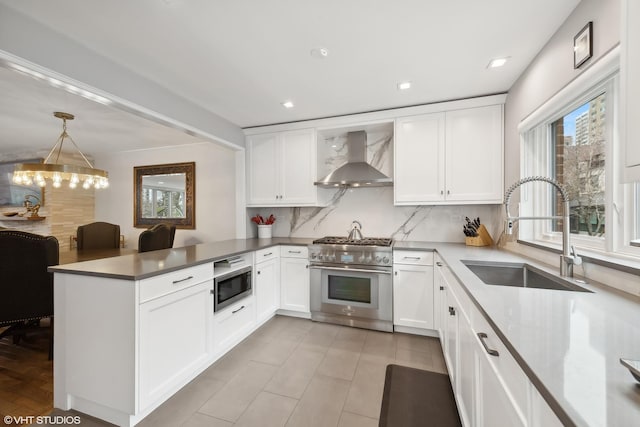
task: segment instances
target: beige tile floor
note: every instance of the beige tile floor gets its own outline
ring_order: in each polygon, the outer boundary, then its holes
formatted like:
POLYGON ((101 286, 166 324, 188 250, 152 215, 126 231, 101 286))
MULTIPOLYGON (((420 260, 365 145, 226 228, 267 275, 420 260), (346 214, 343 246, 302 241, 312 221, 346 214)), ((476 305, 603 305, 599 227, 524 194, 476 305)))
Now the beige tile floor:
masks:
MULTIPOLYGON (((313 322, 309 320, 277 316, 269 321, 158 408, 140 423, 140 427, 160 426, 215 427, 239 426, 370 427, 377 427, 383 391, 386 365, 392 363, 445 373, 446 368, 438 339, 397 333, 391 334, 313 322)), ((82 425, 105 425, 93 419, 82 425)))

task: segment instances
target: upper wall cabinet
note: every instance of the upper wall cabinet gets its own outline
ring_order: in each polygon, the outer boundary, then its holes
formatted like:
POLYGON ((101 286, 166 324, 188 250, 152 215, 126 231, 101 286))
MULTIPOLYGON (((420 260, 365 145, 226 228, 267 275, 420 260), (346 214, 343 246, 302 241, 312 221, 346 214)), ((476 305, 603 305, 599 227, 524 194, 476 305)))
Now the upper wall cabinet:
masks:
POLYGON ((400 118, 396 120, 395 135, 395 173, 394 196, 396 205, 437 204, 494 204, 502 203, 503 191, 503 105, 490 105, 465 109, 400 118))
POLYGON ((622 5, 621 60, 621 86, 622 126, 621 131, 625 147, 625 181, 640 181, 640 128, 637 124, 640 113, 640 81, 638 77, 640 70, 640 2, 633 0, 623 0, 622 5))
POLYGON ((247 168, 248 206, 301 206, 317 204, 317 189, 314 183, 316 175, 316 138, 314 129, 299 130, 252 135, 247 138, 247 168))

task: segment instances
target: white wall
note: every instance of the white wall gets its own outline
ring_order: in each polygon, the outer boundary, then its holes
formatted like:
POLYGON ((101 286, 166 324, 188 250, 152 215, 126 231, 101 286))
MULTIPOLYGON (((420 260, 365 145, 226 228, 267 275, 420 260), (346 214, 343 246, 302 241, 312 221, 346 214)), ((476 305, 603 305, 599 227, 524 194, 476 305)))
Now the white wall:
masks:
POLYGON ((174 247, 236 238, 236 202, 235 151, 212 143, 207 142, 184 146, 116 153, 96 160, 96 166, 109 171, 110 187, 96 192, 96 200, 95 217, 96 221, 103 221, 119 224, 126 243, 126 247, 137 248, 138 236, 143 229, 133 228, 133 166, 139 166, 196 161, 196 228, 192 230, 177 229, 174 247))
POLYGON ((520 143, 517 127, 520 122, 607 52, 618 44, 620 39, 620 0, 582 0, 576 8, 514 84, 509 91, 505 107, 505 189, 520 178, 520 143), (573 38, 589 21, 593 21, 593 57, 578 70, 573 69, 573 38))

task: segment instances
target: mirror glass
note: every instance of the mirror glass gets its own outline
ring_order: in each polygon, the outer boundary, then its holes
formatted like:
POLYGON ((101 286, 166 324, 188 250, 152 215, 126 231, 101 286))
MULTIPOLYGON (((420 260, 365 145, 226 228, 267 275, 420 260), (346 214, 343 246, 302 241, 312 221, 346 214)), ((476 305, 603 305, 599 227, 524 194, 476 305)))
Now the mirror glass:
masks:
POLYGON ((147 227, 159 223, 175 224, 177 228, 195 228, 194 208, 195 202, 194 196, 195 192, 195 162, 134 167, 135 192, 134 209, 134 227, 147 227))
POLYGON ((142 218, 186 218, 185 201, 186 197, 186 174, 180 173, 178 174, 152 175, 146 175, 142 177, 142 218))

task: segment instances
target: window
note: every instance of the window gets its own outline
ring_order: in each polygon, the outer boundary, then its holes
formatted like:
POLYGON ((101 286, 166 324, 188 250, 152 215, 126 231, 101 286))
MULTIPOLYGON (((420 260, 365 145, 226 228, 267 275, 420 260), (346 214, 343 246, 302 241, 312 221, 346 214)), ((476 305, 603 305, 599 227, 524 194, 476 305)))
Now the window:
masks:
MULTIPOLYGON (((606 92, 599 95, 551 123, 551 133, 552 137, 550 151, 552 156, 554 177, 567 191, 570 201, 570 230, 572 234, 602 238, 605 234, 606 211, 605 202, 605 171, 607 123, 606 116, 606 92)), ((562 200, 554 193, 552 203, 553 215, 562 215, 562 200)), ((553 231, 561 231, 561 221, 554 221, 553 231)))

